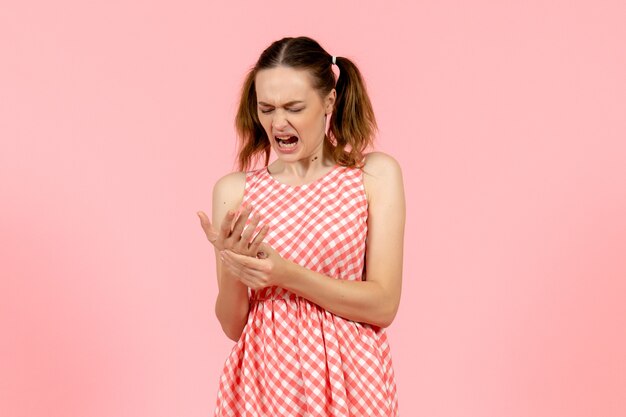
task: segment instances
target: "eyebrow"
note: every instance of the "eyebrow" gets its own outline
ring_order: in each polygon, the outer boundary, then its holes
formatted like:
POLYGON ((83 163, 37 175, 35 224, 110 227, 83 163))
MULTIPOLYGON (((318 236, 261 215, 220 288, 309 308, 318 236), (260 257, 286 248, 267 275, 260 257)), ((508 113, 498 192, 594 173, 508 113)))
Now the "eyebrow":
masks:
MULTIPOLYGON (((300 100, 295 100, 285 103, 285 106, 289 106, 295 104, 304 103, 304 101, 300 100)), ((258 101, 259 106, 260 105, 271 106, 273 105, 260 101, 258 101)))

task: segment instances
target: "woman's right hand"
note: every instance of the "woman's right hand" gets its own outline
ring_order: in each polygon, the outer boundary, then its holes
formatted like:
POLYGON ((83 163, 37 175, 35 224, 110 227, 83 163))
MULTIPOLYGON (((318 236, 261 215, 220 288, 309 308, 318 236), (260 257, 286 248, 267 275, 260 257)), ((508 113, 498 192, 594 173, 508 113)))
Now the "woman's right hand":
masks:
POLYGON ((269 225, 265 224, 256 236, 252 239, 252 235, 260 221, 260 216, 256 212, 249 225, 245 228, 245 224, 252 210, 252 206, 242 203, 243 209, 231 229, 236 212, 232 210, 228 211, 222 222, 219 231, 214 228, 208 216, 202 210, 197 213, 200 219, 201 225, 208 239, 219 251, 227 249, 240 254, 254 257, 258 257, 258 249, 269 230, 269 225))

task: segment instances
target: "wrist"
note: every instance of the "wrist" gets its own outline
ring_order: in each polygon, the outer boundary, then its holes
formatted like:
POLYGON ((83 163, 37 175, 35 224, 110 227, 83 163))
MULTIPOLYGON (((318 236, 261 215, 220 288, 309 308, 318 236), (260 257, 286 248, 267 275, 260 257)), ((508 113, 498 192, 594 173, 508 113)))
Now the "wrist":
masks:
POLYGON ((297 272, 299 265, 292 261, 283 258, 283 266, 279 269, 278 280, 277 286, 287 289, 289 289, 289 285, 293 280, 297 272))
POLYGON ((240 281, 238 276, 232 273, 228 269, 224 269, 222 272, 223 279, 221 280, 222 288, 228 291, 235 291, 242 292, 247 291, 248 287, 240 281))

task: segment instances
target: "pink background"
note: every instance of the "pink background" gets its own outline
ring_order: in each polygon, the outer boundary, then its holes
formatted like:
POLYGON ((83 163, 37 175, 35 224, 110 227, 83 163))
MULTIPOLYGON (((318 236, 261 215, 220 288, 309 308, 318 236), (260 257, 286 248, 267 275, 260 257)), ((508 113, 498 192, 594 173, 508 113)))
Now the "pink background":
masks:
POLYGON ((233 116, 243 75, 266 46, 282 36, 311 35, 332 54, 353 58, 364 73, 380 126, 376 149, 393 155, 403 167, 407 204, 403 297, 397 318, 388 330, 397 378, 401 416, 466 416, 626 416, 626 34, 624 1, 473 1, 404 2, 320 1, 315 2, 101 1, 3 2, 0 14, 0 415, 10 417, 133 417, 212 416, 221 368, 233 343, 223 335, 213 311, 217 288, 212 248, 201 231, 196 210, 210 211, 212 185, 235 165, 233 116))

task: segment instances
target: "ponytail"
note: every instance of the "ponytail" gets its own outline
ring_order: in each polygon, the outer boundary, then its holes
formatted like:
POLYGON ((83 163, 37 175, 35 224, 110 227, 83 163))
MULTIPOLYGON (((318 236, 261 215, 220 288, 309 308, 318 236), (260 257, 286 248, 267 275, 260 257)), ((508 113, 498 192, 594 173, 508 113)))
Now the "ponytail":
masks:
POLYGON ((329 131, 332 144, 332 153, 335 160, 342 165, 362 167, 363 151, 369 146, 373 145, 373 139, 377 126, 373 109, 361 73, 352 61, 344 57, 336 57, 336 63, 340 71, 335 88, 337 93, 335 108, 331 116, 329 131), (350 150, 345 149, 349 146, 350 150))

